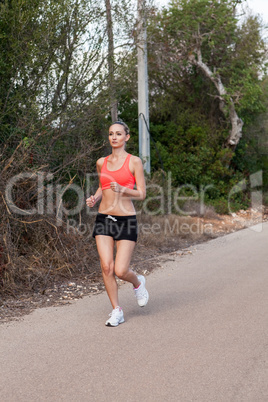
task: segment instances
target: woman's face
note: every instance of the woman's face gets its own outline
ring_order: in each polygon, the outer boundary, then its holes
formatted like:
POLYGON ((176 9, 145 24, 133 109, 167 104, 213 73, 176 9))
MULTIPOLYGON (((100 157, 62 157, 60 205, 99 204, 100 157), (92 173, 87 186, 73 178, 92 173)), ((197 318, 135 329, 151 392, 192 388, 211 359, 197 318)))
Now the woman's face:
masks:
POLYGON ((125 144, 128 140, 130 136, 127 134, 126 133, 123 125, 119 124, 114 124, 110 126, 109 131, 109 140, 110 144, 113 148, 117 148, 124 147, 125 144))

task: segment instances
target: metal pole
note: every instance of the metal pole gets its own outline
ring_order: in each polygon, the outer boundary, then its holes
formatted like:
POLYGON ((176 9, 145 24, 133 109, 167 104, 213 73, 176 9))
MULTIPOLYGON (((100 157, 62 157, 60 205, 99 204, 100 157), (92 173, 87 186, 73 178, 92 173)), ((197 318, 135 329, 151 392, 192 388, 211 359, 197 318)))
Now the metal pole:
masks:
POLYGON ((140 157, 144 165, 145 170, 149 175, 151 170, 150 165, 150 138, 149 133, 144 120, 145 118, 149 129, 149 112, 148 89, 148 79, 147 56, 147 37, 145 15, 145 0, 138 0, 138 103, 139 125, 139 151, 140 157))

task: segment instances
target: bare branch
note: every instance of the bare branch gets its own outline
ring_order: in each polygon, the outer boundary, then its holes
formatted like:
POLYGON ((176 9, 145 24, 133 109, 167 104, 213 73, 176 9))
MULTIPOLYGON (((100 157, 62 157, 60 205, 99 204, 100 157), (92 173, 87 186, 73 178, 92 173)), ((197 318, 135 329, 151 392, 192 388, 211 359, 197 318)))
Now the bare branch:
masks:
POLYGON ((243 123, 242 119, 238 117, 232 97, 228 96, 227 92, 223 84, 219 75, 215 69, 214 74, 209 67, 204 63, 202 59, 202 55, 200 47, 195 49, 195 54, 193 53, 188 56, 188 60, 193 64, 196 65, 215 86, 219 94, 219 98, 220 100, 219 105, 220 109, 225 116, 229 120, 231 124, 231 128, 229 136, 227 140, 227 145, 231 148, 235 148, 239 142, 242 136, 243 123))

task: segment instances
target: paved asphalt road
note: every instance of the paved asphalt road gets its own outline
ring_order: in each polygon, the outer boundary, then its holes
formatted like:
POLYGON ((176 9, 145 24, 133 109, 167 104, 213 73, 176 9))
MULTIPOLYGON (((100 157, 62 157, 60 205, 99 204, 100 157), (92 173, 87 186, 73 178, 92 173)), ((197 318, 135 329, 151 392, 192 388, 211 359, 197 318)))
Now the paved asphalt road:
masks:
POLYGON ((150 293, 150 303, 144 308, 137 307, 130 284, 120 287, 121 304, 124 308, 126 322, 116 328, 104 327, 110 308, 106 293, 76 301, 69 306, 40 309, 19 321, 0 325, 0 402, 62 401, 66 402, 103 401, 158 401, 251 402, 268 402, 268 223, 260 233, 250 229, 243 230, 192 248, 192 255, 169 254, 162 258, 162 267, 147 277, 147 286, 150 293))

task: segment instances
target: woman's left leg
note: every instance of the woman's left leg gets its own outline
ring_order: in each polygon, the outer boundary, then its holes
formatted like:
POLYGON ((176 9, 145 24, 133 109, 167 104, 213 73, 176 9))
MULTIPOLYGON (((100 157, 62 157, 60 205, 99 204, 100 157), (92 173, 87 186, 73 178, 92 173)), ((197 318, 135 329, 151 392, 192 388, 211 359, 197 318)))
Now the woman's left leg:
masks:
POLYGON ((117 240, 116 245, 117 249, 115 261, 115 273, 117 277, 125 281, 129 282, 133 284, 134 288, 138 288, 140 284, 136 274, 129 268, 131 257, 136 244, 134 241, 126 240, 117 240))

